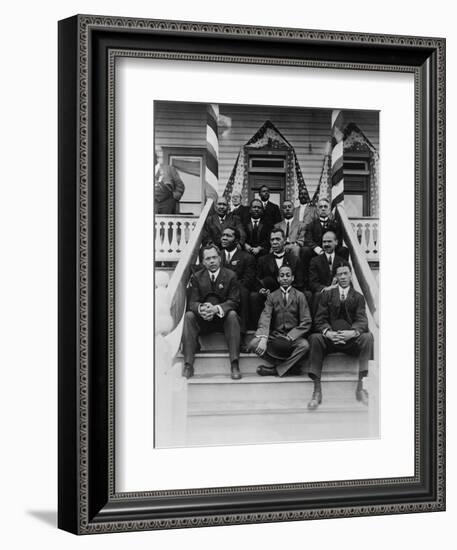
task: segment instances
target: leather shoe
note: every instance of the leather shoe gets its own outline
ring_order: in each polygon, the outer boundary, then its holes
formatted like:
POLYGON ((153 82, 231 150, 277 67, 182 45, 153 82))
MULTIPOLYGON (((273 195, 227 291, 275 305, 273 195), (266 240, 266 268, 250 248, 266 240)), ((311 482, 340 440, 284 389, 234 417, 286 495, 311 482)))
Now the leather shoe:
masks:
POLYGON ((307 406, 309 410, 316 410, 318 406, 322 403, 322 392, 319 390, 315 390, 312 395, 312 397, 307 406))
POLYGON ((231 378, 234 380, 238 380, 242 378, 242 376, 238 365, 232 365, 231 368, 231 378))
POLYGON ((369 396, 367 390, 366 390, 362 388, 356 390, 356 400, 363 403, 364 405, 368 406, 369 402, 369 396))
POLYGON ((184 366, 182 375, 187 379, 191 378, 194 374, 194 368, 192 365, 186 364, 184 366))
POLYGON ((263 376, 277 376, 277 371, 275 367, 271 367, 263 365, 260 365, 257 369, 256 371, 258 375, 263 376))

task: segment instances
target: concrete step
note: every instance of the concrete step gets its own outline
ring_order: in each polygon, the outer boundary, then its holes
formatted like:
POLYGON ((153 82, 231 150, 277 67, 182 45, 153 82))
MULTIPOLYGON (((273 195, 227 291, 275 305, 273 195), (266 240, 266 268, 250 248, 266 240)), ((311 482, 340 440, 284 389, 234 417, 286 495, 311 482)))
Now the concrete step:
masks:
POLYGON ((236 445, 311 441, 347 440, 379 438, 379 429, 378 422, 369 415, 351 411, 343 412, 337 409, 333 412, 324 412, 324 403, 315 411, 300 410, 292 411, 286 409, 270 413, 266 411, 234 412, 226 414, 200 415, 188 416, 186 446, 236 445))
MULTIPOLYGON (((201 376, 196 375, 188 381, 188 415, 206 414, 211 415, 238 411, 239 413, 285 411, 305 411, 313 390, 313 384, 308 376, 268 377, 263 377, 253 374, 246 374, 241 380, 233 381, 228 374, 224 375, 201 376)), ((337 411, 344 412, 346 411, 368 413, 368 408, 355 400, 356 380, 352 375, 331 373, 322 376, 323 404, 315 411, 309 411, 318 414, 337 411)))
MULTIPOLYGON (((194 370, 197 375, 207 376, 230 373, 230 364, 227 352, 215 352, 203 351, 196 354, 194 365, 194 370)), ((356 380, 358 373, 358 364, 357 360, 343 353, 329 355, 324 359, 323 372, 324 376, 331 373, 343 373, 353 376, 356 380)), ((241 353, 239 363, 241 374, 255 374, 258 366, 262 364, 268 365, 268 362, 254 354, 247 354, 241 353)), ((308 358, 302 361, 300 372, 305 375, 308 371, 308 358)), ((177 360, 182 362, 182 354, 178 354, 177 360)))
MULTIPOLYGON (((200 347, 201 351, 228 351, 227 343, 226 343, 224 333, 213 333, 211 334, 200 335, 199 339, 200 343, 200 347)), ((245 336, 243 343, 246 345, 248 345, 250 341, 254 336, 255 332, 253 331, 248 331, 245 336)))

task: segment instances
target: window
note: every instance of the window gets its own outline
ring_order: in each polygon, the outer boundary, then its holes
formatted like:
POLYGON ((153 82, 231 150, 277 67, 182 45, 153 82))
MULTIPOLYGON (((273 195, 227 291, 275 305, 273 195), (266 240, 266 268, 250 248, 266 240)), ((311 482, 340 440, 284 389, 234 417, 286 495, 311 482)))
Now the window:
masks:
POLYGON ((357 155, 345 155, 343 167, 344 173, 344 205, 347 215, 354 218, 370 216, 370 183, 369 160, 369 155, 364 153, 357 155))
POLYGON ((164 163, 175 167, 185 185, 185 191, 179 203, 178 210, 179 214, 187 214, 200 215, 203 204, 203 192, 204 162, 205 154, 204 149, 188 148, 171 148, 163 147, 163 151, 164 163))

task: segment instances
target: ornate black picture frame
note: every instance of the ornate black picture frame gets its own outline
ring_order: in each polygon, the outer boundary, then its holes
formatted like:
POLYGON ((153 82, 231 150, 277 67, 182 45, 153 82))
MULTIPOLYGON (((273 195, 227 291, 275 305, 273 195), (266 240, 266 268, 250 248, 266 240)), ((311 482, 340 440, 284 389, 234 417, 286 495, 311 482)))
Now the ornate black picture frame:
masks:
POLYGON ((362 34, 340 32, 77 15, 59 22, 59 511, 59 527, 77 534, 175 528, 434 511, 445 510, 445 344, 444 340, 445 154, 445 39, 435 38, 362 34), (415 371, 415 473, 414 477, 277 485, 195 489, 126 493, 117 493, 114 483, 114 349, 113 345, 114 289, 114 203, 112 163, 114 135, 112 88, 115 56, 232 62, 254 65, 262 64, 413 73, 415 85, 415 248, 416 266, 415 371))

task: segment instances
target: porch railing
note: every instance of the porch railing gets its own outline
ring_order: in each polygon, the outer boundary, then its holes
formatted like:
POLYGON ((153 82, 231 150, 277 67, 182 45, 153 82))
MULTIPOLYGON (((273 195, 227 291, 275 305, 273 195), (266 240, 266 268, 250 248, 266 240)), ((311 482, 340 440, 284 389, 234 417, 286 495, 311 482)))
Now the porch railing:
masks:
POLYGON ((362 250, 365 254, 367 261, 379 261, 379 218, 366 217, 366 218, 351 218, 349 220, 362 250))
POLYGON ((197 223, 199 216, 167 215, 155 215, 155 261, 179 261, 182 255, 184 249, 189 241, 197 223))

